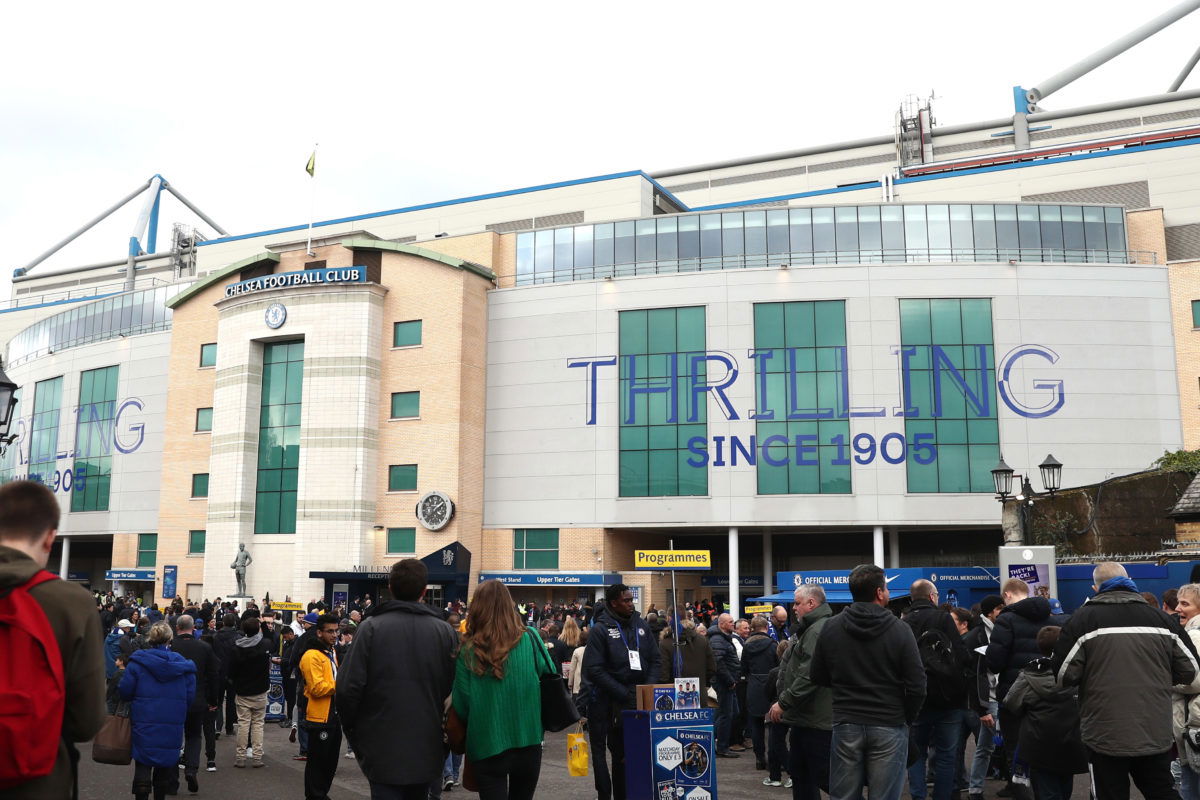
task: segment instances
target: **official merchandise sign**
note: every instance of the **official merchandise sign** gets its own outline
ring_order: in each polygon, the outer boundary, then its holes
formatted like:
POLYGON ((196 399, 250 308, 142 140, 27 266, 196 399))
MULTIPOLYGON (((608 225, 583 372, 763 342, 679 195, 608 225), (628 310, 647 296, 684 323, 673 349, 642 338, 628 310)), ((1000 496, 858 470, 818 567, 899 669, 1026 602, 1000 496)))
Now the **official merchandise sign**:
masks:
POLYGON ((292 288, 315 285, 320 286, 351 283, 361 283, 366 281, 366 266, 352 266, 337 268, 304 270, 292 272, 265 275, 225 286, 225 299, 272 289, 292 288))
POLYGON ((634 568, 640 570, 712 570, 711 552, 707 550, 635 550, 635 559, 634 568))

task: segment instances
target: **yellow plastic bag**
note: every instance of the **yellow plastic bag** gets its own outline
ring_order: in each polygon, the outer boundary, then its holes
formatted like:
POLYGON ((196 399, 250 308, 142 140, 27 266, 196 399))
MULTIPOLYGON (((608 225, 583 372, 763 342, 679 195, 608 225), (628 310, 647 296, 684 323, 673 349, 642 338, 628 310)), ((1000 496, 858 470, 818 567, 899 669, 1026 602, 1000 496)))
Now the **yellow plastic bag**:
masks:
POLYGON ((576 777, 586 777, 589 773, 589 750, 585 735, 580 727, 576 732, 567 734, 567 759, 569 776, 576 777))

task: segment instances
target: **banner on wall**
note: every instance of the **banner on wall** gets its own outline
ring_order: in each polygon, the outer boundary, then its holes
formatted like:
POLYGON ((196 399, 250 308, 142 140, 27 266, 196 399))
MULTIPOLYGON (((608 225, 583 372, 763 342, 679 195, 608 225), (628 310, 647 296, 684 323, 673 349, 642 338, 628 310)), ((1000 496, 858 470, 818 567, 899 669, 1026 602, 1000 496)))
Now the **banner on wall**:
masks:
POLYGON ((163 570, 163 581, 162 598, 172 600, 176 597, 177 591, 177 565, 164 565, 163 570))

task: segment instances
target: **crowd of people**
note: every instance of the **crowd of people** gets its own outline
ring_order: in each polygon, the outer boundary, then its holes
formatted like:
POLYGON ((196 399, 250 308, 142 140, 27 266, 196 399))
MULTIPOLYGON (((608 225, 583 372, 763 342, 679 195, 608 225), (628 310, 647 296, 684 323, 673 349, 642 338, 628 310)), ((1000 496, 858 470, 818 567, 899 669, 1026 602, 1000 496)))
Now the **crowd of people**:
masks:
POLYGON ((881 567, 860 565, 848 576, 852 603, 835 613, 819 584, 799 586, 791 608, 740 619, 706 601, 638 613, 631 588, 614 583, 596 603, 518 604, 501 581, 483 581, 470 600, 439 609, 423 602, 428 576, 420 560, 399 560, 389 573, 389 599, 374 604, 369 596, 332 610, 319 600, 287 621, 267 607, 222 600, 143 606, 135 598, 94 595, 44 572, 58 526, 58 503, 43 485, 19 480, 0 487, 0 641, 11 655, 0 696, 31 711, 7 715, 0 726, 0 788, 6 798, 72 798, 77 793, 77 743, 91 740, 110 715, 131 721, 132 791, 137 800, 199 789, 200 772, 218 769, 215 743, 221 735, 235 737, 234 769, 264 767, 263 731, 269 711, 288 729, 304 767, 304 798, 325 800, 343 758, 355 758, 375 798, 436 799, 461 782, 487 800, 533 798, 539 781, 544 740, 540 687, 546 675, 563 675, 587 727, 596 798, 626 798, 624 712, 638 706, 637 686, 681 679, 714 710, 714 755, 721 759, 752 755, 765 787, 791 788, 792 798, 848 800, 900 798, 984 800, 987 779, 1003 779, 998 797, 1070 798, 1076 775, 1089 773, 1094 798, 1127 800, 1131 780, 1147 799, 1200 800, 1200 584, 1187 584, 1158 597, 1140 591, 1119 563, 1096 564, 1093 597, 1072 614, 1016 577, 969 610, 941 602, 933 582, 914 582, 905 609, 893 602, 881 567))

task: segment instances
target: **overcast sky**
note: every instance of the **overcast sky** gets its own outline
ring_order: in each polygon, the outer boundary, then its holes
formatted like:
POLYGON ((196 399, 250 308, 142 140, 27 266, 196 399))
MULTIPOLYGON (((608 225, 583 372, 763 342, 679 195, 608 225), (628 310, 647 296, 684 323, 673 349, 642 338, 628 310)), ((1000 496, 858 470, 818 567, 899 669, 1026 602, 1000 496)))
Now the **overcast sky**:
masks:
MULTIPOLYGON (((626 170, 656 170, 892 133, 894 112, 905 95, 935 95, 934 118, 944 126, 1010 115, 1012 85, 1032 86, 1175 4, 1175 0, 1133 4, 1111 0, 1012 0, 1002 6, 953 0, 824 2, 720 2, 658 3, 235 3, 9 4, 0 61, 0 225, 7 263, 0 264, 0 294, 7 295, 12 268, 23 265, 158 172, 232 234, 308 222, 310 183, 303 166, 318 141, 316 218, 323 219, 626 170)), ((1043 108, 1057 109, 1164 92, 1200 41, 1198 12, 1044 101, 1043 108)), ((39 267, 38 272, 122 257, 140 205, 137 201, 39 267)), ((167 247, 171 222, 199 222, 165 194, 158 242, 167 247)), ((1198 73, 1183 88, 1200 88, 1198 73)))

